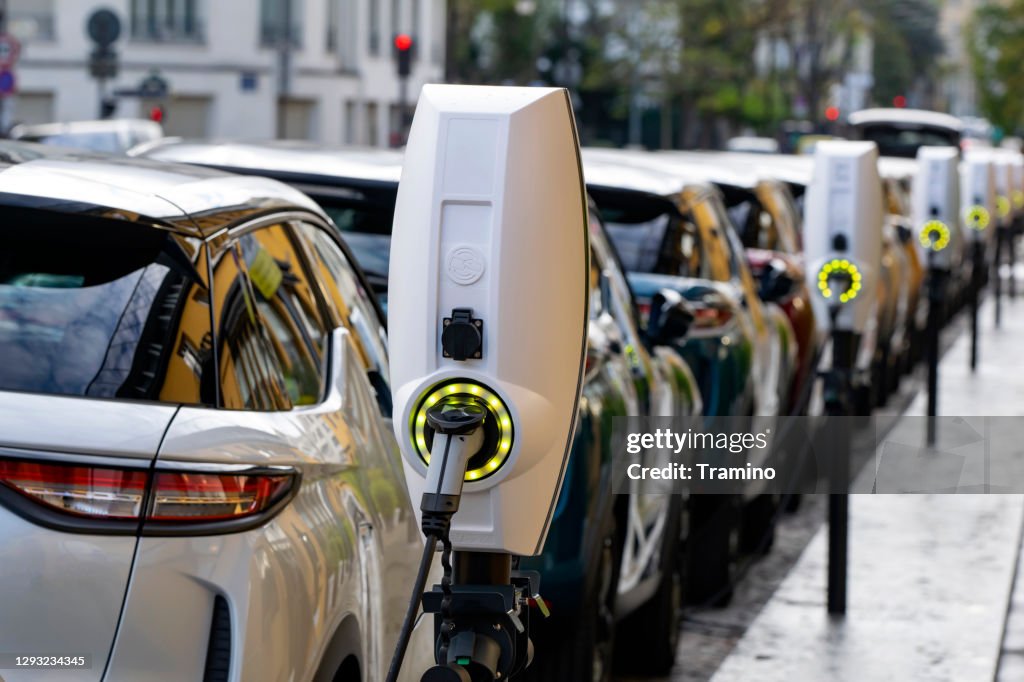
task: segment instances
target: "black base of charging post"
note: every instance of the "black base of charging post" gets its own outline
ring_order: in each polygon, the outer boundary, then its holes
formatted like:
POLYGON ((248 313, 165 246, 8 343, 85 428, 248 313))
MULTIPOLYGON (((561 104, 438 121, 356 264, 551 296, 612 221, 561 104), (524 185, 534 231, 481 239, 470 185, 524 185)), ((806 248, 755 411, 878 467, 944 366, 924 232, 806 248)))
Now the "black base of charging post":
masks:
POLYGON ((972 372, 976 371, 978 356, 978 315, 984 271, 984 243, 978 238, 972 244, 972 269, 969 295, 970 299, 971 335, 970 368, 972 372))
POLYGON ((1000 271, 1003 259, 1006 236, 1006 228, 1001 227, 997 227, 996 232, 994 262, 993 270, 994 284, 993 292, 994 296, 995 312, 995 327, 999 328, 1001 324, 1002 280, 1000 271))
POLYGON ((532 658, 532 644, 529 639, 530 625, 529 599, 537 595, 539 573, 512 570, 512 558, 509 554, 480 552, 453 552, 452 581, 447 589, 443 585, 423 594, 423 611, 435 615, 436 657, 438 663, 422 675, 421 682, 489 682, 509 679, 526 668, 532 658))
POLYGON ((1015 260, 1016 252, 1016 239, 1021 227, 1020 219, 1015 219, 1011 228, 1009 228, 1007 236, 1006 253, 1009 271, 1009 296, 1010 300, 1015 300, 1016 294, 1015 260))
MULTIPOLYGON (((827 598, 828 613, 834 615, 845 615, 847 606, 848 536, 849 501, 848 491, 850 482, 850 457, 851 445, 847 437, 836 438, 836 446, 829 459, 829 528, 827 598)), ((833 366, 825 375, 825 406, 828 417, 849 417, 852 413, 851 404, 852 390, 851 381, 859 336, 849 331, 832 330, 833 366)), ((852 436, 852 430, 843 429, 842 434, 852 436)))
MULTIPOLYGON (((930 264, 928 274, 928 290, 929 306, 926 337, 927 349, 927 446, 933 446, 936 440, 938 387, 939 373, 940 337, 944 298, 944 289, 947 275, 947 271, 930 264)), ((933 252, 929 252, 930 260, 933 252)))

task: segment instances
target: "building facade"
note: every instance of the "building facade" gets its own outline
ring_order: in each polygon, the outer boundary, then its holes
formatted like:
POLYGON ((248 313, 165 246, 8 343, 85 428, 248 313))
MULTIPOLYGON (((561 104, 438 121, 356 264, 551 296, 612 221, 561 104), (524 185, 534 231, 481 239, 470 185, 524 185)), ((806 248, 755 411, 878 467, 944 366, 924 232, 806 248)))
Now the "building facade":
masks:
POLYGON ((385 147, 398 141, 402 126, 401 81, 397 75, 393 37, 405 32, 415 39, 407 94, 410 110, 422 84, 442 79, 445 44, 445 0, 8 0, 8 30, 20 38, 23 47, 16 70, 18 93, 9 106, 11 123, 97 119, 103 97, 136 90, 147 76, 156 74, 168 83, 168 95, 158 101, 125 94, 117 97, 116 117, 146 117, 160 105, 167 135, 264 139, 277 137, 385 147), (112 9, 121 19, 121 36, 113 46, 119 56, 119 74, 102 86, 89 74, 89 56, 94 46, 85 29, 89 15, 100 7, 112 9))
POLYGON ((944 42, 943 73, 940 91, 946 110, 956 116, 977 116, 977 88, 967 49, 967 32, 973 14, 981 3, 976 0, 944 0, 941 5, 939 30, 944 42))

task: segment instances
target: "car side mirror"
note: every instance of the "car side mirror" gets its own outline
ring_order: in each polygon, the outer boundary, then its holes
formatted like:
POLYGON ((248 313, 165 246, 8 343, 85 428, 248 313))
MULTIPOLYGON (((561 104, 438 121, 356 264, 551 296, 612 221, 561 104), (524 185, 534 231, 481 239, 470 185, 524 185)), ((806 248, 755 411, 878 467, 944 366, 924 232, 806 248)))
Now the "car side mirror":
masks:
POLYGON ((780 302, 791 296, 796 289, 798 283, 796 278, 792 276, 784 263, 777 260, 772 260, 761 270, 759 281, 759 297, 766 302, 780 302))
POLYGON ((653 345, 658 346, 670 345, 678 342, 686 336, 695 318, 694 308, 677 292, 663 288, 652 297, 647 329, 648 338, 653 345))

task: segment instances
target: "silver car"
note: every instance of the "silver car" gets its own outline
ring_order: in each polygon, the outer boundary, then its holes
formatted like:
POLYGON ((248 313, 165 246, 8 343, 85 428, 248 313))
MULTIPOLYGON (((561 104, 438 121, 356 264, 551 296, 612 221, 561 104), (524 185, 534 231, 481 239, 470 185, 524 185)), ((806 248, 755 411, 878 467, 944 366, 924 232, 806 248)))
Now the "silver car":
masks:
MULTIPOLYGON (((0 671, 7 682, 22 680, 372 680, 384 677, 423 544, 409 504, 391 428, 385 333, 375 299, 323 212, 304 195, 275 181, 140 160, 78 155, 27 144, 0 143, 0 567, 0 655, 72 657, 68 670, 47 673, 25 667, 0 671)), ((406 668, 423 669, 414 654, 427 652, 433 634, 423 618, 420 642, 406 668)))

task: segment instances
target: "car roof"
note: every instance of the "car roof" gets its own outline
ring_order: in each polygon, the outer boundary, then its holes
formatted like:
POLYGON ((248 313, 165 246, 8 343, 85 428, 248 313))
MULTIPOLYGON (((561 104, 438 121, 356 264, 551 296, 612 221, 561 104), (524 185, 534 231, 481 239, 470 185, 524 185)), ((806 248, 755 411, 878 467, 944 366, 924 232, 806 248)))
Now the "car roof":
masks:
POLYGON ((304 141, 267 141, 263 142, 191 140, 176 138, 166 138, 130 150, 130 155, 220 168, 258 170, 290 175, 309 180, 339 178, 397 184, 400 179, 403 155, 400 151, 360 147, 325 146, 304 141))
POLYGON ((916 109, 888 108, 872 108, 851 113, 848 118, 848 123, 852 126, 856 126, 879 123, 920 125, 953 130, 959 132, 963 131, 963 123, 957 118, 948 114, 932 111, 916 109))
POLYGON ((879 173, 883 178, 902 179, 912 178, 918 171, 918 163, 916 159, 882 156, 878 162, 879 173))
POLYGON ((322 212, 312 200, 289 186, 269 179, 235 175, 200 167, 84 152, 22 142, 0 141, 0 194, 8 195, 7 201, 27 206, 72 213, 97 212, 138 222, 155 223, 178 232, 204 238, 240 222, 274 210, 304 209, 322 216, 322 212))
POLYGON ((159 123, 146 119, 106 119, 102 120, 96 120, 42 123, 38 124, 19 124, 13 127, 10 135, 15 139, 24 135, 39 136, 46 136, 71 133, 84 133, 141 130, 146 130, 158 136, 163 134, 162 128, 159 123))
POLYGON ((586 183, 590 186, 632 190, 671 198, 687 190, 705 191, 710 188, 710 182, 698 173, 689 173, 679 164, 666 159, 659 159, 656 153, 645 151, 597 148, 583 148, 582 153, 583 168, 586 183))

